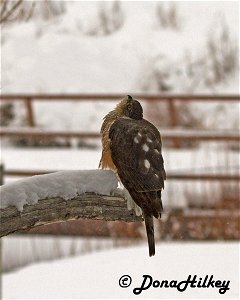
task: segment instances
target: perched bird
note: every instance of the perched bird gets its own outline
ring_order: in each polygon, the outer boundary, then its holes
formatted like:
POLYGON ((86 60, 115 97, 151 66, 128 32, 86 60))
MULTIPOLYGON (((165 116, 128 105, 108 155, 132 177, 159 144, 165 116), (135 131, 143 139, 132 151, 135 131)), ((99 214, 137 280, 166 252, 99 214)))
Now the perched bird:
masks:
POLYGON ((143 118, 143 109, 139 102, 128 95, 118 104, 114 110, 108 113, 105 117, 101 128, 102 140, 102 155, 99 166, 104 169, 108 168, 117 173, 122 183, 129 193, 134 201, 142 210, 145 222, 149 248, 149 256, 153 256, 155 251, 153 216, 157 218, 161 217, 162 208, 161 191, 164 187, 164 182, 166 175, 164 168, 164 162, 161 153, 161 139, 160 134, 155 126, 143 118))

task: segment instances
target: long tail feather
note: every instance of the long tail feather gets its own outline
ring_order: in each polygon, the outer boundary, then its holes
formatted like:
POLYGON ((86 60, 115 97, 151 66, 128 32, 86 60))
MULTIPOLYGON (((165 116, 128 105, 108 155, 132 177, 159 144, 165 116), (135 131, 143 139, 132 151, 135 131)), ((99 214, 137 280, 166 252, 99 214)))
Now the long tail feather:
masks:
POLYGON ((144 213, 144 217, 145 221, 146 230, 148 241, 149 251, 149 255, 150 257, 155 255, 155 246, 154 233, 153 216, 144 213))

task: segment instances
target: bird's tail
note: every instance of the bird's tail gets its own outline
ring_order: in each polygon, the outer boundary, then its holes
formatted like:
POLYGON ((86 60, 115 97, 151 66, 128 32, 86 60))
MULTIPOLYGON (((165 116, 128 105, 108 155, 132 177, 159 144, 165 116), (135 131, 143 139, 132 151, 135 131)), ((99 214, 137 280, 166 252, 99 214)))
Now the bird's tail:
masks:
POLYGON ((155 255, 155 246, 154 233, 153 216, 152 216, 148 214, 144 213, 144 217, 146 229, 147 236, 149 249, 149 255, 150 257, 155 255))

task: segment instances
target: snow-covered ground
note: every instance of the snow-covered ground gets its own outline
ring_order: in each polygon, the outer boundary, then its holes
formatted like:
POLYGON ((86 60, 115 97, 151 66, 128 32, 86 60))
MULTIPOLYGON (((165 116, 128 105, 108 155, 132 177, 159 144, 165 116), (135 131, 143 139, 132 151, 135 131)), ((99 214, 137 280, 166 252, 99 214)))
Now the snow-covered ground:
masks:
POLYGON ((139 243, 140 241, 127 238, 103 238, 68 236, 57 236, 35 235, 9 235, 1 239, 2 243, 2 259, 1 270, 4 272, 12 272, 24 266, 38 262, 44 262, 72 256, 87 254, 96 252, 97 251, 104 251, 125 245, 131 245, 139 243))
POLYGON ((152 298, 180 298, 184 299, 189 298, 206 298, 211 299, 234 298, 238 298, 239 294, 239 271, 238 267, 239 257, 239 247, 238 243, 211 243, 160 243, 156 245, 156 256, 149 258, 148 255, 146 245, 110 250, 46 263, 38 263, 34 265, 26 267, 13 273, 4 274, 2 282, 4 299, 28 299, 45 298, 43 299, 59 298, 63 299, 70 298, 137 298, 133 293, 133 289, 141 286, 143 279, 142 275, 150 275, 155 280, 161 281, 166 280, 170 281, 175 279, 179 282, 187 279, 189 275, 196 275, 197 283, 202 277, 202 284, 206 275, 210 276, 213 275, 214 285, 216 280, 220 280, 222 285, 223 281, 230 281, 228 290, 223 294, 219 293, 219 287, 199 288, 192 288, 188 287, 185 292, 180 292, 175 288, 150 288, 144 291, 137 297, 141 299, 152 298), (119 279, 124 275, 130 275, 133 280, 129 288, 121 288, 119 285, 119 279))

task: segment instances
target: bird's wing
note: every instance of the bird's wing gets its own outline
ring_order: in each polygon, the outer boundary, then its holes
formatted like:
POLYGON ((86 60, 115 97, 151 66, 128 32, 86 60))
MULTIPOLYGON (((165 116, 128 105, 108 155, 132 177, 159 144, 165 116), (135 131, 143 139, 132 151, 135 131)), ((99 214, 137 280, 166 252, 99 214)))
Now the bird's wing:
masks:
POLYGON ((118 173, 124 185, 130 187, 139 192, 152 191, 158 191, 164 188, 164 181, 166 178, 163 159, 161 153, 161 138, 159 132, 154 125, 144 119, 140 120, 136 120, 125 118, 120 118, 113 123, 109 130, 110 146, 112 159, 117 168, 118 173))

